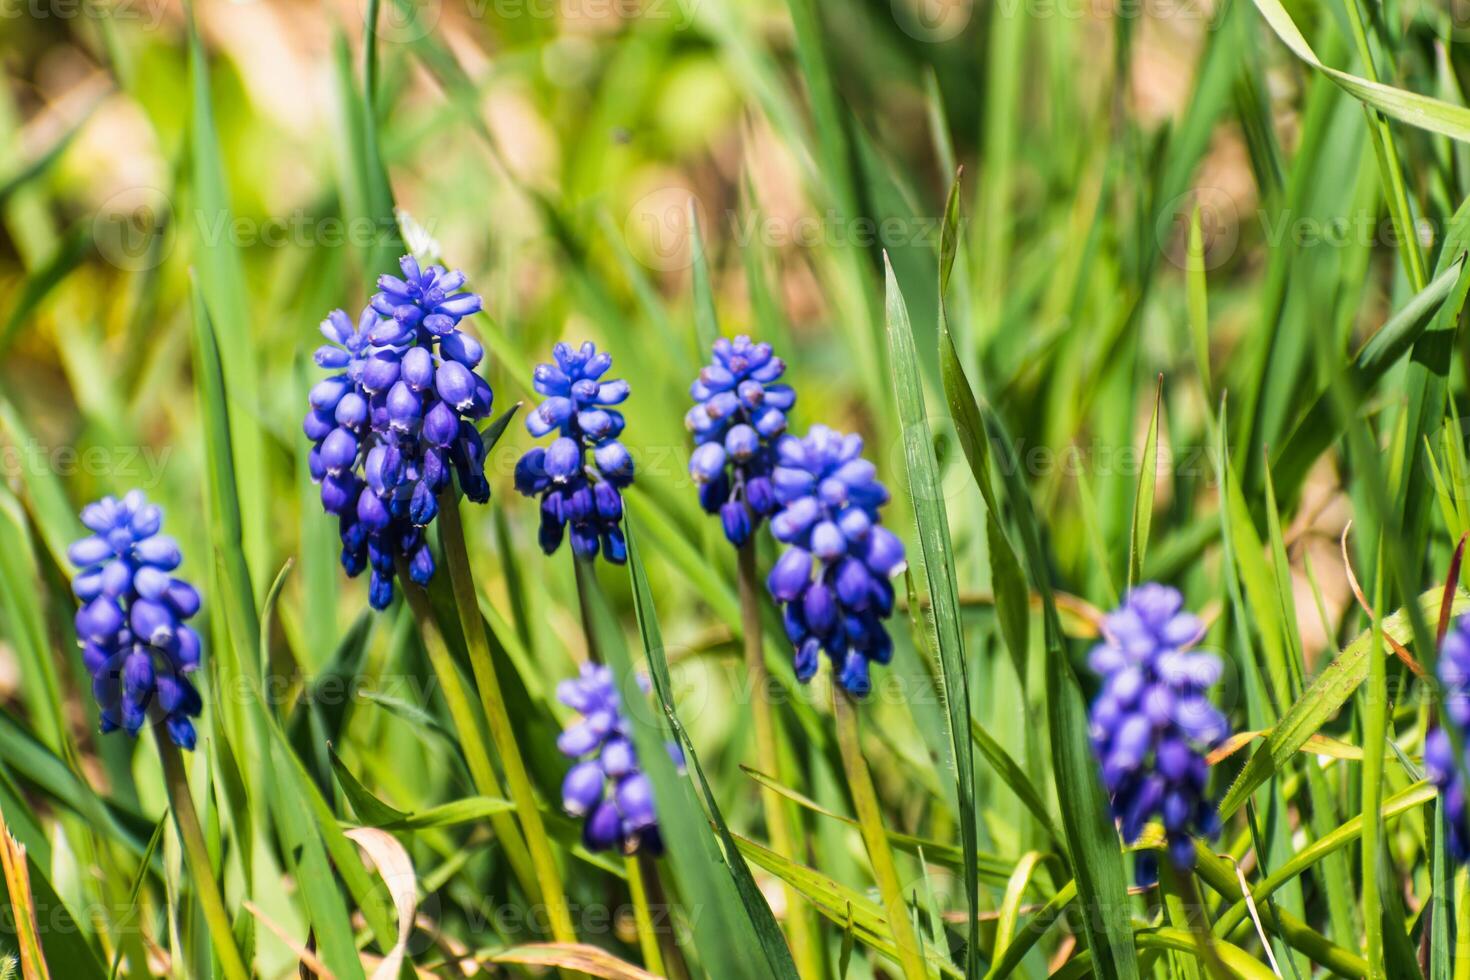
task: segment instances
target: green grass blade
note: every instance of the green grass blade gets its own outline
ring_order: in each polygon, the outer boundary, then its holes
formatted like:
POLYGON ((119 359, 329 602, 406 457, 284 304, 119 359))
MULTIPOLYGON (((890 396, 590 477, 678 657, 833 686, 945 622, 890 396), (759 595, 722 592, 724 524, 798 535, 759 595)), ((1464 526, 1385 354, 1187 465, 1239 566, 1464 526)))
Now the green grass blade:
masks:
MULTIPOLYGON (((1470 277, 1470 266, 1461 261, 1443 271, 1397 313, 1363 346, 1345 372, 1354 393, 1366 392, 1404 355, 1431 325, 1442 305, 1453 295, 1460 304, 1470 283, 1462 280, 1470 277)), ((1333 403, 1333 392, 1330 385, 1317 398, 1298 423, 1284 446, 1272 461, 1276 483, 1283 499, 1293 500, 1311 466, 1341 433, 1333 403)))
POLYGON ((1127 584, 1130 589, 1140 581, 1148 542, 1154 502, 1157 474, 1159 419, 1162 402, 1163 376, 1157 378, 1155 402, 1146 438, 1139 474, 1139 481, 1133 506, 1127 576, 1127 584))
POLYGON ((962 846, 967 856, 964 879, 967 908, 971 911, 966 975, 978 976, 978 873, 974 855, 978 852, 973 757, 969 733, 971 726, 969 686, 952 545, 942 486, 923 394, 921 376, 906 304, 891 267, 886 267, 887 312, 889 352, 893 368, 894 389, 902 428, 909 494, 913 508, 928 596, 934 649, 938 652, 940 691, 947 708, 950 757, 955 772, 962 846))
MULTIPOLYGON (((627 529, 629 555, 628 564, 639 628, 656 694, 665 719, 686 755, 686 762, 693 770, 723 848, 723 861, 738 896, 744 916, 759 941, 766 968, 771 976, 796 978, 796 968, 779 928, 735 844, 703 773, 695 747, 679 723, 673 699, 662 636, 637 541, 630 525, 627 529)), ((659 752, 661 762, 668 757, 659 752)))
MULTIPOLYGON (((1373 630, 1364 630, 1315 678, 1295 704, 1282 716, 1264 742, 1254 753, 1222 800, 1219 812, 1226 817, 1234 813, 1251 793, 1279 770, 1284 768, 1309 737, 1325 725, 1368 676, 1373 636, 1373 630)), ((1381 629, 1400 644, 1410 642, 1413 628, 1406 610, 1401 610, 1381 620, 1381 629)), ((1442 594, 1440 587, 1423 592, 1417 600, 1425 618, 1437 615, 1442 594)), ((1454 616, 1470 610, 1470 594, 1458 590, 1451 606, 1454 616)))

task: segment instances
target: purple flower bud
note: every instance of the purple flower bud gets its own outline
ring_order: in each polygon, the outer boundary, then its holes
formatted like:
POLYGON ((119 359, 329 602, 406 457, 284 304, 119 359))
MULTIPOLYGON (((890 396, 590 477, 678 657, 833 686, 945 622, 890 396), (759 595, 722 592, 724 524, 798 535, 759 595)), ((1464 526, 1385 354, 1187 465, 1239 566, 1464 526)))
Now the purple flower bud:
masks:
POLYGON ((560 437, 553 442, 546 452, 544 464, 547 475, 554 481, 563 482, 580 473, 582 462, 582 450, 576 441, 568 437, 560 437))
POLYGON ((452 444, 459 432, 459 419, 444 401, 435 400, 424 418, 423 436, 430 444, 441 447, 446 447, 452 444))
POLYGON ((594 460, 600 473, 607 479, 620 486, 625 486, 632 481, 634 470, 634 462, 628 450, 621 442, 613 441, 594 448, 594 460))
POLYGON ((411 432, 418 424, 422 408, 420 398, 403 379, 393 385, 387 396, 387 409, 390 425, 396 430, 403 432, 411 432))
POLYGON ((793 547, 786 551, 778 560, 769 574, 767 582, 769 590, 775 599, 782 602, 791 602, 802 594, 811 578, 812 566, 812 557, 809 552, 793 547))
POLYGON ((381 529, 388 525, 390 516, 381 499, 374 493, 364 491, 359 495, 357 503, 357 514, 358 520, 371 529, 381 529))
POLYGON ((388 353, 378 353, 364 361, 362 375, 362 385, 367 392, 378 392, 385 391, 398 381, 400 373, 400 366, 398 358, 388 353))
POLYGON ((339 472, 352 468, 355 463, 358 451, 358 440, 349 430, 339 427, 328 434, 321 447, 320 458, 323 465, 331 472, 339 472))
POLYGON ((600 757, 601 767, 608 777, 618 779, 634 771, 637 765, 636 754, 632 743, 626 738, 608 738, 602 748, 600 757))
POLYGON ((832 589, 819 580, 807 588, 802 600, 803 619, 812 633, 820 637, 829 634, 837 624, 839 609, 837 598, 832 589))
POLYGON ((588 850, 599 851, 621 848, 622 838, 622 825, 616 804, 610 799, 597 805, 584 824, 583 841, 588 850))
POLYGON ((738 547, 743 545, 749 540, 752 530, 751 518, 747 506, 742 501, 727 501, 720 509, 723 530, 728 540, 738 547))
POLYGON ((435 378, 436 390, 442 399, 460 411, 469 409, 474 405, 475 391, 474 375, 464 365, 454 361, 446 361, 440 365, 435 378))
POLYGON ((657 822, 653 796, 649 782, 642 773, 634 773, 623 778, 618 782, 616 790, 616 802, 623 818, 625 827, 636 830, 651 826, 657 822))
POLYGON ((361 395, 354 391, 347 394, 339 401, 335 412, 334 419, 340 426, 353 427, 361 426, 367 420, 369 413, 368 403, 361 395))
POLYGON ((615 523, 622 518, 623 510, 622 498, 617 488, 608 482, 600 482, 593 487, 596 509, 596 514, 604 522, 615 523))
POLYGON ((706 482, 723 473, 726 463, 726 452, 723 446, 718 443, 705 443, 695 449, 690 459, 690 473, 697 481, 706 482))
POLYGON ((162 647, 172 644, 178 624, 171 610, 156 601, 139 598, 132 602, 129 613, 129 624, 134 634, 142 640, 154 646, 162 647))
POLYGON ((812 530, 812 549, 816 556, 825 562, 832 563, 846 554, 846 539, 836 524, 831 521, 820 521, 812 530))
POLYGON ((562 783, 562 799, 563 809, 573 816, 584 816, 603 799, 605 777, 601 767, 594 759, 576 764, 569 770, 562 783))
POLYGON ((879 576, 886 578, 902 573, 906 565, 904 546, 898 537, 881 525, 872 528, 868 536, 868 542, 865 559, 869 568, 879 576))
POLYGON ((415 392, 422 392, 427 390, 434 384, 435 372, 432 356, 427 348, 420 346, 415 346, 408 349, 402 357, 400 372, 400 382, 405 383, 415 392))
POLYGON ((134 652, 128 655, 124 662, 122 676, 124 690, 128 697, 140 702, 147 698, 152 692, 154 685, 154 669, 152 659, 143 648, 135 648, 134 652))
POLYGON ((759 451, 761 444, 760 437, 754 428, 745 424, 739 424, 730 428, 725 437, 724 446, 729 455, 738 463, 744 463, 748 461, 759 451))

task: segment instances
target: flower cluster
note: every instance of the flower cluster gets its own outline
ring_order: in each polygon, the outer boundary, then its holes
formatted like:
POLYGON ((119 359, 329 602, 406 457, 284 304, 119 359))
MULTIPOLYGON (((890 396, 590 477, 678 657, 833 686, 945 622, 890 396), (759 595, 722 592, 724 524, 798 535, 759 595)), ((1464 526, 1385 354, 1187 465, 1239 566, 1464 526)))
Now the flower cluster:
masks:
POLYGON ((804 683, 816 673, 819 649, 829 654, 843 689, 858 697, 870 691, 869 663, 887 664, 893 644, 884 624, 894 605, 894 590, 888 579, 905 569, 905 551, 900 539, 880 524, 880 509, 890 498, 872 463, 862 457, 863 439, 816 424, 802 440, 789 435, 777 440, 771 480, 775 497, 782 508, 771 520, 772 534, 788 546, 769 574, 767 583, 772 596, 783 605, 786 633, 795 647, 795 673, 804 683))
POLYGON ((561 342, 553 350, 554 362, 537 365, 533 379, 535 390, 546 397, 526 418, 527 430, 535 437, 559 433, 549 447, 532 448, 518 461, 515 471, 515 488, 525 496, 541 496, 540 546, 547 555, 555 552, 568 532, 575 555, 588 560, 600 553, 614 564, 626 561, 626 544, 620 525, 623 509, 621 490, 633 483, 634 463, 628 451, 618 438, 626 424, 621 413, 612 407, 626 400, 631 389, 625 380, 602 380, 613 360, 588 341, 575 350, 561 342), (590 449, 593 465, 585 458, 590 449))
POLYGON ((197 736, 191 719, 203 711, 200 695, 188 677, 200 664, 200 637, 185 621, 200 609, 200 596, 192 585, 170 574, 182 561, 177 541, 160 533, 163 513, 135 489, 119 499, 109 496, 82 509, 81 522, 93 533, 69 546, 68 559, 78 570, 71 584, 81 604, 74 621, 100 710, 102 731, 122 729, 135 736, 151 711, 162 720, 173 743, 193 750, 197 736))
MULTIPOLYGON (((1114 814, 1126 842, 1136 841, 1148 820, 1158 815, 1163 823, 1171 863, 1183 871, 1194 867, 1193 834, 1211 838, 1219 831, 1219 817, 1206 792, 1209 769, 1203 754, 1229 735, 1227 719, 1208 701, 1205 691, 1219 679, 1222 664, 1216 655, 1188 650, 1203 636, 1203 625, 1195 615, 1182 610, 1182 596, 1176 589, 1149 582, 1129 591, 1122 606, 1105 618, 1101 628, 1103 639, 1089 654, 1089 666, 1103 679, 1102 690, 1090 709, 1090 733, 1114 814)), ((1141 883, 1154 879, 1153 862, 1141 859, 1136 866, 1141 883)))
POLYGON ((326 511, 339 515, 343 568, 353 577, 371 566, 370 604, 381 610, 392 601, 396 559, 402 556, 414 581, 425 585, 435 572, 434 561, 423 529, 437 516, 438 496, 455 472, 465 496, 479 503, 488 500, 489 486, 484 475, 485 453, 475 421, 490 415, 493 394, 487 382, 474 371, 484 355, 480 344, 457 327, 461 319, 482 309, 479 295, 461 291, 466 277, 436 265, 423 270, 411 255, 399 260, 404 277, 380 276, 377 291, 355 326, 342 310, 333 311, 320 327, 329 342, 315 352, 318 365, 336 372, 313 387, 303 428, 313 444, 308 463, 326 511))
POLYGON ((696 447, 690 461, 690 473, 699 484, 700 503, 709 514, 719 513, 727 539, 737 547, 743 545, 760 524, 779 507, 770 481, 775 462, 774 442, 787 427, 787 414, 796 400, 792 387, 776 383, 786 368, 767 343, 754 343, 747 335, 730 340, 721 338, 713 344, 714 361, 703 368, 690 390, 696 403, 685 416, 686 427, 693 433, 696 447))
POLYGON ((1441 727, 1434 729, 1426 739, 1424 759, 1428 776, 1438 789, 1444 803, 1448 832, 1447 841, 1450 854, 1459 863, 1470 861, 1470 822, 1467 818, 1465 773, 1468 760, 1462 756, 1457 760, 1446 725, 1454 726, 1460 737, 1462 750, 1470 737, 1470 617, 1461 617, 1445 635, 1439 654, 1437 671, 1445 690, 1441 727))
MULTIPOLYGON (((558 749, 576 761, 563 781, 563 808, 573 816, 584 817, 583 840, 590 851, 618 849, 629 855, 641 851, 657 856, 663 850, 650 783, 639 768, 629 721, 621 713, 620 700, 609 667, 586 663, 577 679, 563 681, 558 687, 558 699, 583 715, 583 719, 558 736, 558 749)), ((678 762, 682 756, 671 746, 670 752, 678 762)))

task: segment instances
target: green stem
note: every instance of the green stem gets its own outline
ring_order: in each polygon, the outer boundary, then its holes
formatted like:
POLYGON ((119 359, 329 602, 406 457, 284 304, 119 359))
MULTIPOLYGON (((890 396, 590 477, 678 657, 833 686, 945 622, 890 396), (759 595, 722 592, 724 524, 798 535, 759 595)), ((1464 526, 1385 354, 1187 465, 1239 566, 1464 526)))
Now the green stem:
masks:
MULTIPOLYGON (((738 549, 739 588, 744 656, 750 691, 758 767, 785 786, 790 784, 782 775, 774 714, 770 698, 770 680, 765 663, 761 622, 760 592, 754 544, 748 541, 738 549)), ((816 948, 805 901, 794 886, 788 882, 784 884, 790 945, 801 976, 821 976, 822 960, 816 948)), ((785 800, 771 788, 763 788, 760 795, 773 850, 782 857, 800 865, 785 800)))
POLYGON ((558 867, 540 814, 539 805, 518 747, 517 737, 505 703, 491 656, 484 620, 479 608, 478 595, 470 565, 454 486, 450 483, 440 495, 439 519, 444 557, 449 570, 456 605, 482 707, 509 784, 509 790, 524 832, 555 941, 573 943, 577 941, 558 867))
POLYGON ((631 899, 633 903, 640 948, 646 970, 660 976, 665 973, 659 938, 656 934, 650 911, 647 890, 639 857, 630 854, 624 858, 631 899))
MULTIPOLYGON (((1193 873, 1176 871, 1166 851, 1159 859, 1161 884, 1163 888, 1167 913, 1172 925, 1191 934, 1194 938, 1198 963, 1213 980, 1228 980, 1231 974, 1221 961, 1209 920, 1207 908, 1193 873)), ((1199 977, 1199 972, 1192 961, 1185 965, 1186 976, 1199 977)))
POLYGON ((1381 861, 1382 821, 1379 813, 1382 797, 1383 764, 1387 726, 1387 671, 1385 658, 1382 654, 1382 633, 1379 628, 1383 573, 1382 544, 1380 539, 1374 582, 1373 632, 1368 656, 1370 666, 1366 692, 1366 708, 1363 726, 1362 804, 1363 822, 1361 858, 1362 906, 1369 979, 1386 978, 1378 875, 1381 861))
MULTIPOLYGON (((1411 288, 1415 293, 1423 291, 1428 281, 1423 257, 1414 222, 1395 139, 1388 119, 1370 106, 1363 104, 1381 179, 1411 288)), ((1374 82, 1380 80, 1366 33, 1358 0, 1343 0, 1358 55, 1363 63, 1365 77, 1374 82)))
POLYGON ((834 683, 833 702, 839 747, 861 832, 897 948, 901 967, 906 980, 926 980, 928 973, 908 910, 882 819, 879 803, 860 744, 856 705, 846 691, 834 683))
MULTIPOLYGON (((503 799, 505 795, 485 747, 485 741, 460 674, 435 622, 427 594, 408 578, 405 567, 400 566, 399 577, 403 591, 419 627, 420 633, 463 750, 477 792, 488 797, 503 799)), ((531 902, 539 903, 542 897, 537 876, 519 828, 509 813, 501 812, 490 816, 492 828, 504 848, 514 874, 531 902)))
POLYGON ((200 902, 225 980, 249 980, 250 974, 236 945, 231 922, 209 857, 208 848, 191 795, 181 753, 161 728, 155 734, 172 811, 193 879, 193 889, 200 902))

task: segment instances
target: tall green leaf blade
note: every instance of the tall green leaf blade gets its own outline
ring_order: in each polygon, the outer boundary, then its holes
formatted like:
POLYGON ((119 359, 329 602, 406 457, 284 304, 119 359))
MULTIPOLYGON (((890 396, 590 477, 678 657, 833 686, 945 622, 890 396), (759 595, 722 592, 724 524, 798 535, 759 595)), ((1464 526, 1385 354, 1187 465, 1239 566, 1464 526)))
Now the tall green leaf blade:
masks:
POLYGON ((979 964, 977 834, 969 688, 952 543, 933 439, 923 395, 920 371, 906 304, 891 267, 885 265, 889 354, 893 367, 894 388, 902 427, 908 485, 921 552, 921 561, 930 601, 929 623, 940 664, 940 692, 947 708, 950 758, 956 780, 961 842, 965 854, 964 885, 970 924, 966 973, 970 976, 978 976, 979 964))
POLYGON ((239 493, 235 504, 241 513, 240 544, 251 563, 259 567, 268 559, 264 511, 267 472, 263 441, 257 422, 259 395, 255 352, 251 339, 250 311, 261 308, 247 293, 243 260, 232 228, 234 219, 213 111, 207 59, 191 11, 188 26, 189 65, 192 103, 189 130, 192 191, 200 239, 195 250, 199 296, 195 305, 206 307, 217 328, 216 334, 225 389, 234 408, 230 413, 231 449, 239 493))

